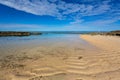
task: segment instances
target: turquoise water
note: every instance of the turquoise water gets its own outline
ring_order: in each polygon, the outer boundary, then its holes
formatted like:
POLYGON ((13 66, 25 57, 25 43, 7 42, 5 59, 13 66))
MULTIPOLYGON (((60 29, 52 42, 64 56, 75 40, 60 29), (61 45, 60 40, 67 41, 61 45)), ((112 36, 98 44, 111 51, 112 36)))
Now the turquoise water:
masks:
POLYGON ((89 48, 90 48, 94 47, 87 42, 80 38, 80 34, 56 34, 50 33, 48 34, 36 35, 32 36, 16 37, 0 37, 0 56, 1 54, 4 55, 2 54, 14 53, 20 51, 24 49, 31 49, 36 47, 45 46, 49 47, 53 46, 60 47, 74 47, 72 48, 77 47, 78 49, 78 47, 83 49, 84 47, 84 49, 89 48))
POLYGON ((68 44, 72 42, 73 43, 74 41, 74 43, 83 41, 80 39, 80 35, 78 34, 43 34, 41 35, 28 36, 20 37, 0 37, 0 45, 1 47, 6 46, 8 47, 9 45, 18 46, 23 46, 23 48, 25 44, 25 46, 30 45, 29 47, 34 47, 40 45, 55 45, 53 44, 62 43, 60 42, 67 44, 68 44))
POLYGON ((14 36, 4 37, 0 37, 0 41, 11 41, 15 42, 13 41, 17 42, 21 41, 19 42, 24 41, 30 41, 36 40, 40 40, 44 39, 42 40, 50 39, 48 40, 55 39, 59 39, 57 38, 62 39, 72 38, 70 37, 75 38, 79 36, 79 34, 54 34, 50 33, 52 34, 48 34, 36 35, 26 36, 20 37, 14 36))

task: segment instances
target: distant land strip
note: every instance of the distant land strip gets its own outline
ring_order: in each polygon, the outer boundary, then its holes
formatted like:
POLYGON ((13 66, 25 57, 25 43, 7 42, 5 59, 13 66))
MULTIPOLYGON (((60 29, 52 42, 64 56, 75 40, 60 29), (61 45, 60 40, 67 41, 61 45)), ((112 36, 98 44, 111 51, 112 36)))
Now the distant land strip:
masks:
POLYGON ((43 31, 39 32, 24 32, 20 31, 22 32, 18 31, 0 31, 0 37, 5 36, 26 36, 35 35, 39 35, 48 33, 61 34, 84 34, 97 35, 107 35, 116 36, 120 36, 120 30, 116 30, 116 31, 105 32, 101 32, 93 31, 95 32, 90 31, 86 32, 82 31, 52 31, 48 32, 50 31, 46 32, 41 32, 43 31))
POLYGON ((43 33, 37 32, 21 32, 9 31, 1 31, 0 33, 0 37, 3 36, 24 36, 37 35, 41 35, 43 33))
POLYGON ((116 30, 116 31, 104 32, 95 32, 89 33, 87 34, 94 35, 105 35, 116 36, 120 36, 120 30, 116 30))

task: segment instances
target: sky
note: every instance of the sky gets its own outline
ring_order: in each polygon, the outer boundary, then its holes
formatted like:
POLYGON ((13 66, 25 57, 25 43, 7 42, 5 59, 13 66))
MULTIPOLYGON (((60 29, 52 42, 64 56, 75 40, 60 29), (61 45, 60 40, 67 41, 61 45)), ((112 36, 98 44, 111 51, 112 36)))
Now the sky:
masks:
POLYGON ((120 0, 0 0, 0 31, 105 31, 120 30, 120 0))

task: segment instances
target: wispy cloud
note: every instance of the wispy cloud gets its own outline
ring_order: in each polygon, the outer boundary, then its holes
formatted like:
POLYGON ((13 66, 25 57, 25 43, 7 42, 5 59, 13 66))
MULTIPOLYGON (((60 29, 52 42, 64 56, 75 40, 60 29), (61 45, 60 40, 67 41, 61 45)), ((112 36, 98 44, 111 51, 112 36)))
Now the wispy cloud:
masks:
POLYGON ((119 9, 118 10, 119 6, 118 8, 114 8, 115 5, 112 4, 111 6, 110 2, 113 0, 105 0, 107 1, 103 0, 81 0, 80 3, 70 3, 66 2, 63 0, 0 0, 0 4, 2 4, 13 8, 19 10, 29 13, 36 15, 41 15, 39 16, 46 15, 56 17, 56 18, 61 19, 69 17, 72 21, 73 20, 75 21, 71 23, 73 24, 74 23, 81 23, 81 18, 87 16, 91 16, 100 15, 105 13, 109 14, 107 13, 112 13, 116 15, 116 14, 120 15, 120 11, 118 11, 119 9), (116 12, 116 13, 113 12, 117 11, 116 12))
POLYGON ((62 26, 58 28, 58 27, 51 26, 47 25, 43 25, 29 24, 16 24, 12 23, 14 24, 0 24, 0 30, 3 31, 14 31, 12 30, 17 31, 51 31, 52 29, 52 31, 56 30, 54 31, 59 30, 57 31, 64 30, 68 30, 69 28, 68 26, 67 28, 64 26, 62 26))
POLYGON ((69 23, 72 24, 76 24, 81 23, 85 20, 79 19, 81 20, 78 19, 72 22, 69 23))
POLYGON ((20 29, 25 30, 38 30, 39 28, 39 30, 47 27, 45 26, 32 24, 0 24, 0 30, 22 30, 20 29))
POLYGON ((9 6, 18 10, 20 10, 30 13, 37 15, 47 15, 54 16, 58 17, 70 14, 75 13, 84 15, 96 15, 101 14, 107 11, 108 9, 109 11, 109 5, 107 3, 103 3, 94 5, 88 4, 90 5, 85 5, 84 3, 80 4, 76 3, 76 4, 71 3, 67 3, 61 0, 62 1, 58 0, 0 0, 0 3, 5 5, 9 6))
POLYGON ((38 28, 43 27, 43 26, 32 24, 0 24, 0 29, 1 27, 4 28, 22 28, 20 27, 25 28, 38 28))
POLYGON ((110 17, 106 19, 102 19, 94 21, 86 22, 86 24, 88 24, 92 26, 108 26, 112 25, 116 22, 120 20, 120 16, 114 17, 110 16, 110 17))

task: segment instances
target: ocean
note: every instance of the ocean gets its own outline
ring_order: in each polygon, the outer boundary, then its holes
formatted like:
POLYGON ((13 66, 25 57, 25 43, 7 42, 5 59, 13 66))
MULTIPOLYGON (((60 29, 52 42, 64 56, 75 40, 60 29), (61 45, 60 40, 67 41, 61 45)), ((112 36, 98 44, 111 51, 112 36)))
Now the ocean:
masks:
MULTIPOLYGON (((83 34, 83 32, 80 33, 76 32, 42 32, 42 35, 37 35, 25 36, 21 37, 15 36, 4 37, 0 37, 0 55, 8 54, 18 52, 24 49, 31 49, 36 47, 45 46, 49 47, 54 46, 63 47, 67 46, 65 47, 76 47, 85 48, 90 47, 88 48, 93 48, 93 46, 89 45, 89 43, 85 41, 80 38, 80 35, 83 34)), ((88 33, 89 32, 84 32, 84 33, 88 33)))

